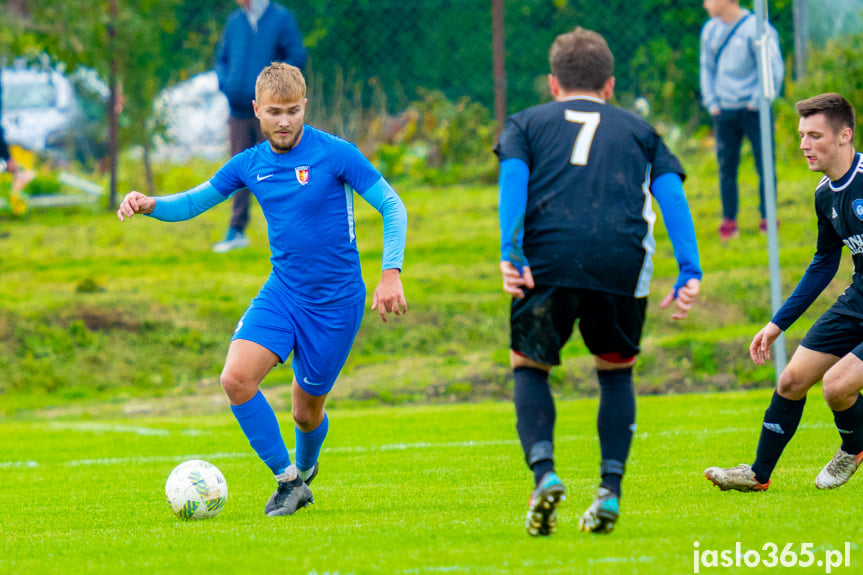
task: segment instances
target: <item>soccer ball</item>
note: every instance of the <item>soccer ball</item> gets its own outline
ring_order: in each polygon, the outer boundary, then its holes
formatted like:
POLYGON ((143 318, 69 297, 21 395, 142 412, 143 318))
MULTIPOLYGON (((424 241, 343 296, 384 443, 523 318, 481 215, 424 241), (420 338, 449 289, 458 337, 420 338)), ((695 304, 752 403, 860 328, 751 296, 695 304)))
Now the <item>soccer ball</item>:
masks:
POLYGON ((183 519, 203 519, 215 517, 225 505, 228 495, 228 489, 226 481, 222 473, 213 465, 203 460, 191 460, 182 463, 175 467, 168 477, 165 487, 165 497, 175 515, 183 519))

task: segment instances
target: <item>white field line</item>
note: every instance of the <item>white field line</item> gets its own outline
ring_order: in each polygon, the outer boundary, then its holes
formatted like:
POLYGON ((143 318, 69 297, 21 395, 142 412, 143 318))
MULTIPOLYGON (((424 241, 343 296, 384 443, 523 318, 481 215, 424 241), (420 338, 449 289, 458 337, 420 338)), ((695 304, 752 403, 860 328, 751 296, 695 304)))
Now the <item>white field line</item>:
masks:
MULTIPOLYGON (((74 431, 83 432, 93 432, 102 433, 106 432, 121 433, 130 433, 145 436, 167 436, 175 433, 170 430, 140 426, 135 426, 115 424, 108 424, 93 422, 54 422, 49 425, 49 429, 74 431)), ((179 433, 183 435, 200 435, 202 432, 195 430, 181 430, 179 433)))
MULTIPOLYGON (((349 454, 388 451, 402 451, 426 449, 469 448, 518 445, 518 438, 494 440, 450 442, 427 442, 399 443, 365 446, 328 447, 323 449, 322 453, 337 454, 349 454)), ((157 456, 135 456, 127 457, 80 459, 56 463, 68 467, 100 465, 111 465, 182 461, 193 459, 213 460, 218 459, 234 459, 255 457, 254 452, 217 452, 205 454, 171 455, 157 456)), ((758 427, 687 430, 676 429, 650 433, 637 433, 637 438, 644 439, 649 437, 712 436, 733 433, 758 432, 758 427)), ((0 461, 0 469, 20 469, 37 468, 46 464, 31 460, 23 461, 0 461)), ((592 435, 572 435, 559 437, 554 441, 561 443, 576 441, 592 440, 596 437, 592 435)), ((814 429, 833 428, 833 423, 802 424, 798 429, 814 429)), ((166 435, 165 430, 154 430, 158 433, 144 433, 141 435, 166 435)))

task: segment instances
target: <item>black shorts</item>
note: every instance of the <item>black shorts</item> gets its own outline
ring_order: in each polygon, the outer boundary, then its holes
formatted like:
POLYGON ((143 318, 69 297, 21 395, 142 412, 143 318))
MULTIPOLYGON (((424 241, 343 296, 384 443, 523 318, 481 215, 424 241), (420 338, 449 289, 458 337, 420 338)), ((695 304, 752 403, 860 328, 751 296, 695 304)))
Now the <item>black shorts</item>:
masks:
POLYGON ((857 357, 863 361, 863 319, 836 311, 835 304, 830 308, 811 326, 800 345, 810 350, 842 357, 849 353, 853 353, 857 357))
POLYGON ((513 299, 511 307, 511 350, 543 365, 560 365, 560 351, 572 335, 576 320, 585 345, 593 355, 617 353, 626 358, 638 355, 648 298, 612 294, 590 290, 552 286, 539 286, 527 291, 524 299, 513 299))

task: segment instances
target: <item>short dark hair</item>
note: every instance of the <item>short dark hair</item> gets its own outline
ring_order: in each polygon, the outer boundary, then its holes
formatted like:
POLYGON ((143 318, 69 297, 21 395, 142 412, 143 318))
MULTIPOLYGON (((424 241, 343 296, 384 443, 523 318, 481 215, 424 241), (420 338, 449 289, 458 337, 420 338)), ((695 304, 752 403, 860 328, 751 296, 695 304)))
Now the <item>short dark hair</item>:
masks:
POLYGON ((551 74, 556 77, 561 87, 566 90, 578 89, 595 91, 602 89, 608 79, 613 76, 614 64, 614 57, 605 39, 598 33, 577 26, 573 31, 557 36, 550 49, 549 56, 551 74))
POLYGON ((797 102, 796 107, 797 113, 804 118, 818 114, 823 114, 836 135, 846 127, 850 127, 853 136, 856 130, 856 113, 854 107, 843 97, 837 93, 825 93, 797 102))

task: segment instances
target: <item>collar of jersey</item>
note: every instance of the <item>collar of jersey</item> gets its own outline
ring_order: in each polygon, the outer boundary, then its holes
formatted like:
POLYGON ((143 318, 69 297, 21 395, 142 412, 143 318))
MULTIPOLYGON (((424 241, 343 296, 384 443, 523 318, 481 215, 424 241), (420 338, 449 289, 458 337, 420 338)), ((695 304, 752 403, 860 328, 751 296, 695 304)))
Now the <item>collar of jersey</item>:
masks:
POLYGON ((830 188, 834 191, 840 191, 847 187, 854 178, 855 174, 863 170, 863 155, 859 152, 855 154, 855 158, 850 169, 837 181, 830 181, 830 188))
POLYGON ((577 100, 585 100, 603 104, 607 103, 599 98, 591 96, 581 95, 576 95, 578 96, 573 96, 565 98, 559 101, 565 102, 577 100))

